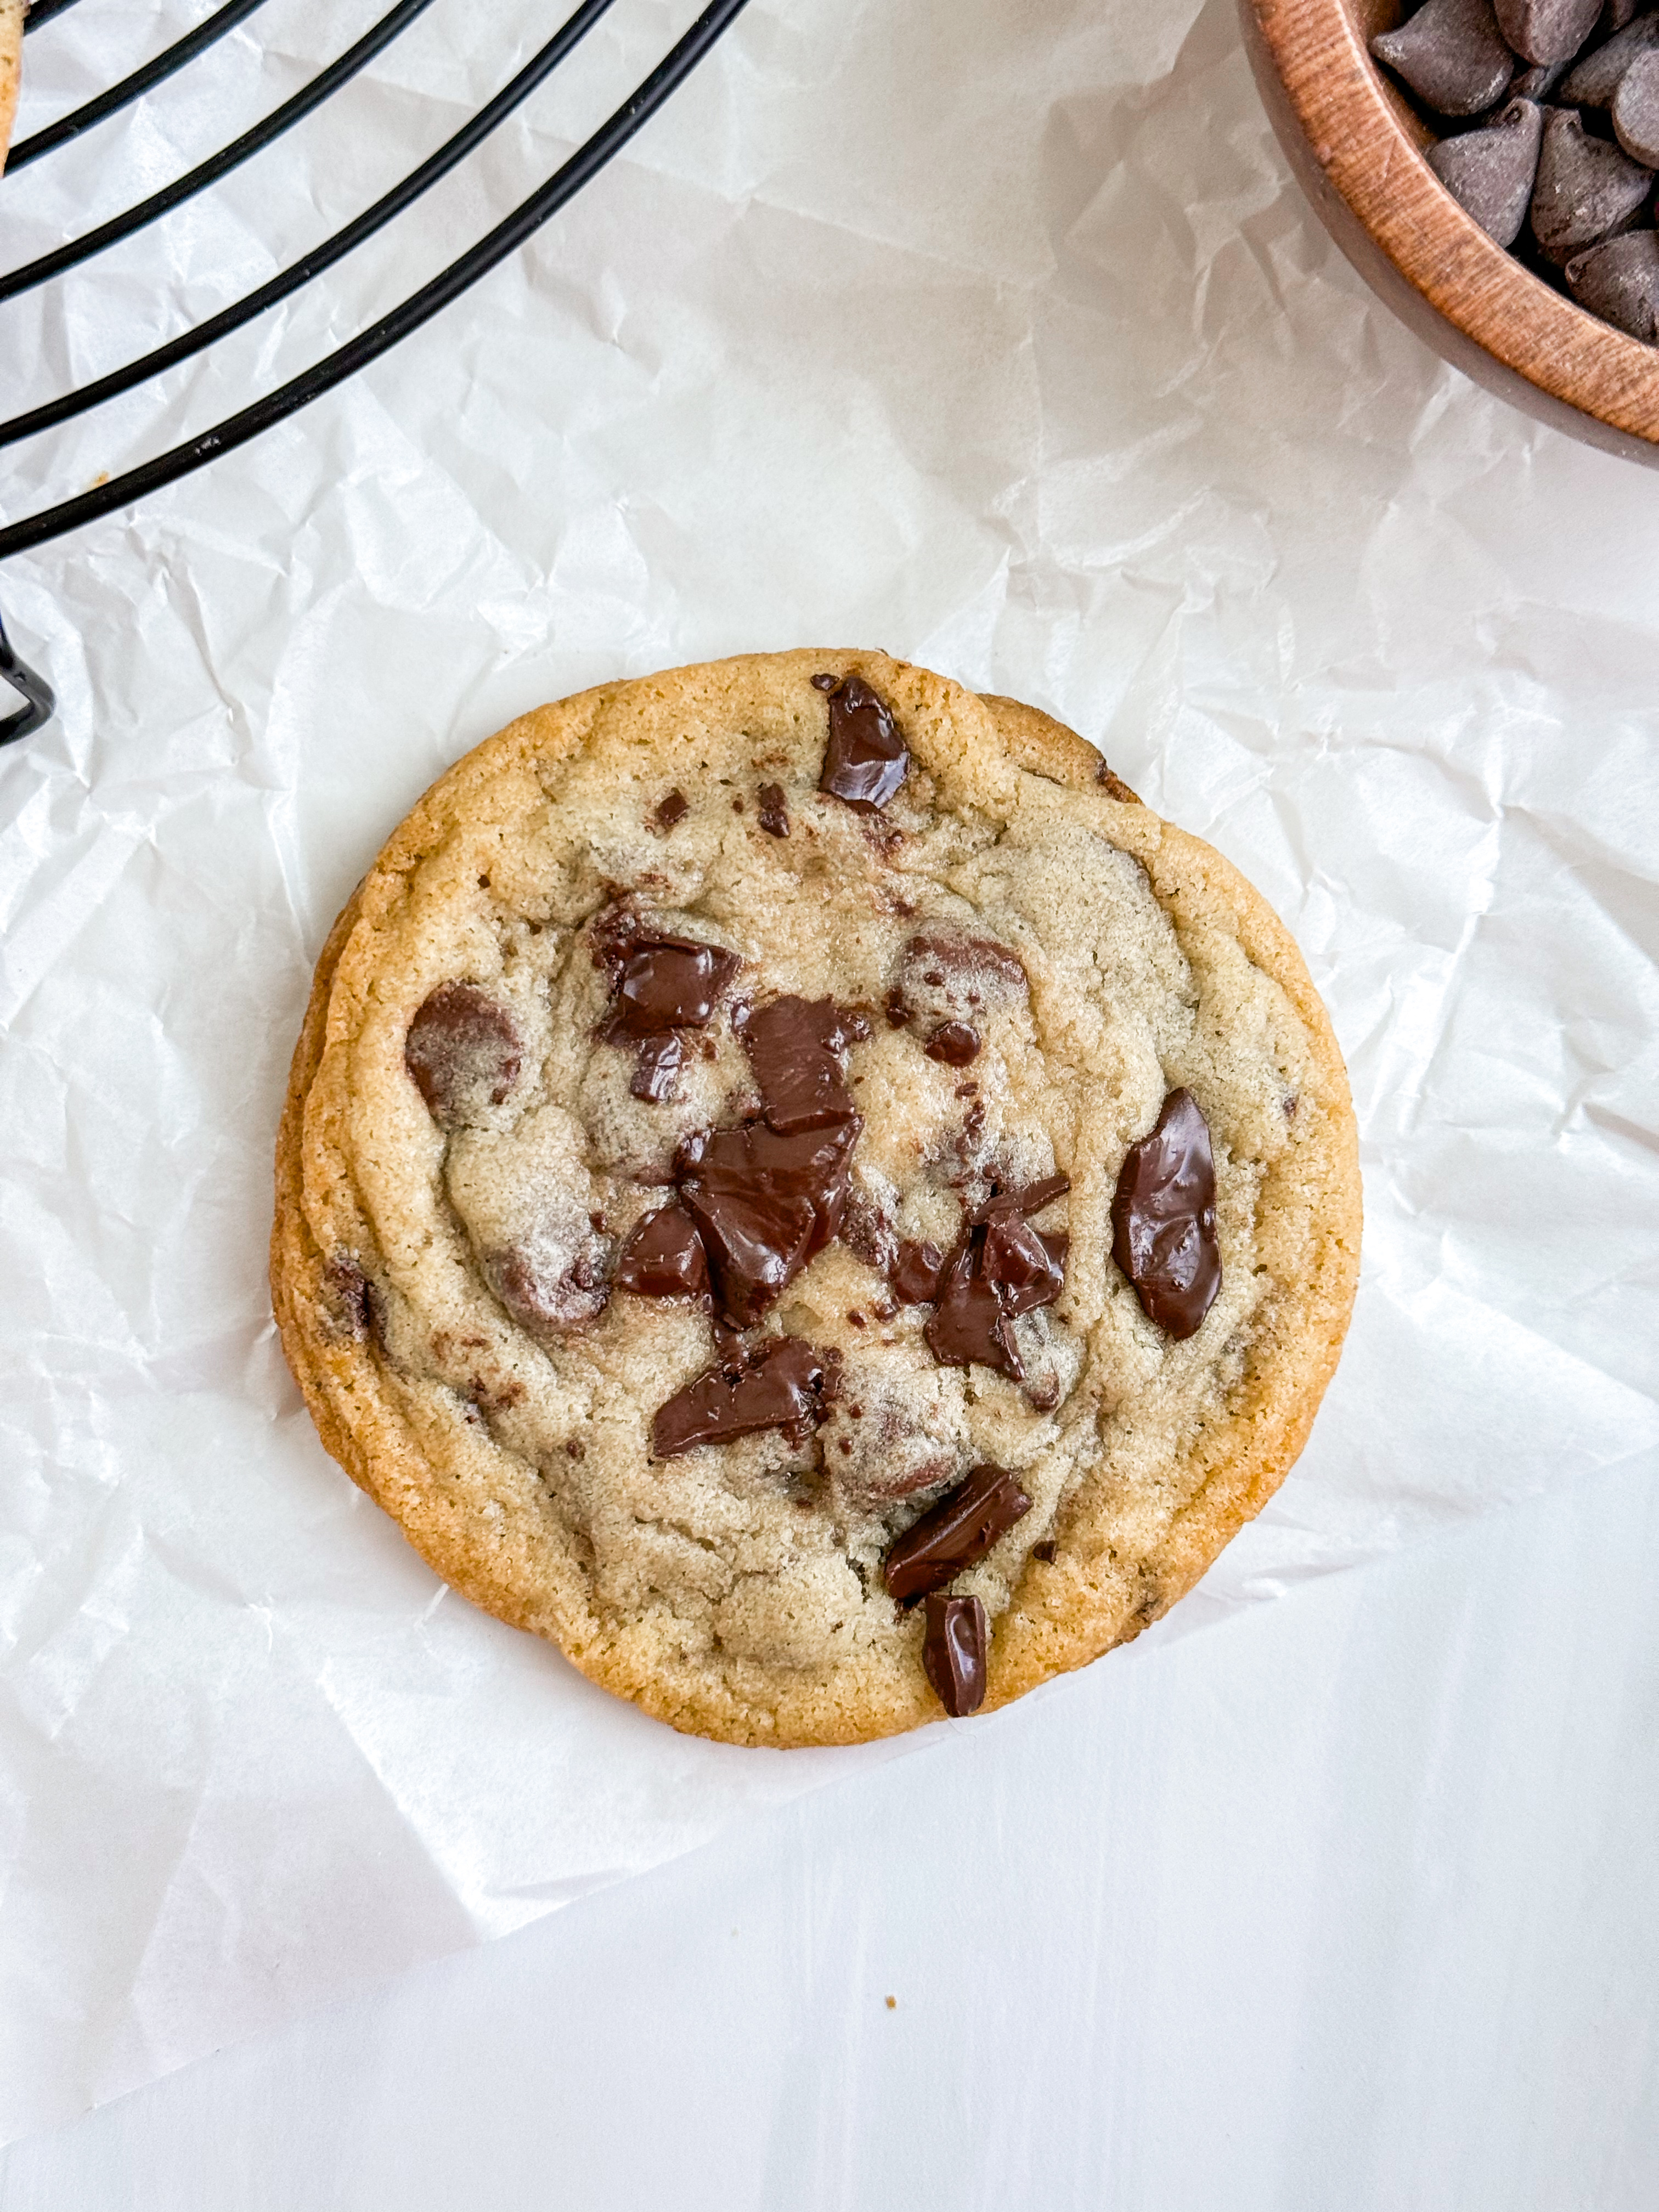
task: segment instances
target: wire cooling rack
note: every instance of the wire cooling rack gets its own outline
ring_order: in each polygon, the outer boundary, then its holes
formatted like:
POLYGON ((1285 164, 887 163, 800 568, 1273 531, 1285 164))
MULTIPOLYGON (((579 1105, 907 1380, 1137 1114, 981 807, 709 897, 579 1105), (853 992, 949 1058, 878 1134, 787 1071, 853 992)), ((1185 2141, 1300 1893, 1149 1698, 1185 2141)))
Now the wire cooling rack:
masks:
MULTIPOLYGON (((186 441, 78 495, 0 526, 0 559, 39 545, 139 500, 242 445, 325 394, 422 326, 505 259, 591 181, 674 92, 740 13, 747 0, 714 0, 615 111, 549 178, 467 251, 352 339, 270 392, 186 441)), ((201 352, 308 285, 400 216, 468 156, 573 54, 615 0, 582 0, 529 61, 453 135, 358 216, 240 299, 132 362, 0 423, 0 446, 9 446, 86 413, 201 352)), ((0 305, 45 284, 166 216, 267 148, 356 76, 424 12, 433 0, 399 0, 350 46, 264 118, 173 181, 77 238, 0 276, 0 305)), ((266 0, 226 0, 198 25, 145 64, 55 123, 13 144, 3 174, 9 179, 142 99, 258 11, 266 0)), ((54 704, 51 687, 12 650, 0 619, 0 672, 25 703, 0 721, 0 746, 26 736, 50 718, 54 704)), ((78 0, 35 0, 25 21, 26 37, 40 32, 78 0)))

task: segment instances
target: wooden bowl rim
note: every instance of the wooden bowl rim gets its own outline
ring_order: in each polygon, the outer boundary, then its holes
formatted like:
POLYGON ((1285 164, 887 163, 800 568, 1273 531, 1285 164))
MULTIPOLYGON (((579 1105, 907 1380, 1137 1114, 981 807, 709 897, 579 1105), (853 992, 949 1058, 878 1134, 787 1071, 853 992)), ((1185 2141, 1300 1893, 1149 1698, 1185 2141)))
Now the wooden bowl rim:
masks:
POLYGON ((1330 185, 1401 276, 1443 316, 1498 362, 1551 396, 1620 431, 1659 444, 1659 351, 1600 320, 1557 292, 1488 236, 1441 185, 1401 121, 1344 0, 1246 0, 1314 158, 1330 185))

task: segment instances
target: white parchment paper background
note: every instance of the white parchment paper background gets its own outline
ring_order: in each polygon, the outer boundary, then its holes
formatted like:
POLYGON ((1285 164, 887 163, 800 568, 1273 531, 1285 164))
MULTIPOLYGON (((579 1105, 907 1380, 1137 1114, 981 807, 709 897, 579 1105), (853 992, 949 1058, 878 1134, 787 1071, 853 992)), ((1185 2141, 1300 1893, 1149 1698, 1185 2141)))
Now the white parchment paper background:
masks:
MULTIPOLYGON (((365 1978, 500 1933, 885 1753, 750 1754, 681 1740, 586 1686, 556 1656, 450 1598, 321 1453, 279 1358, 264 1285, 271 1136, 312 962, 334 914, 386 832, 442 766, 521 708, 603 678, 749 647, 873 643, 1051 708, 1095 739, 1149 801, 1227 851, 1287 916, 1332 1006, 1356 1085, 1367 1176, 1366 1276, 1346 1358, 1309 1451, 1278 1498, 1160 1635, 1595 1469, 1659 1459, 1659 1063, 1658 478, 1531 427, 1441 367, 1363 291, 1290 185, 1249 83, 1228 0, 760 0, 634 149, 516 261, 362 379, 211 471, 0 574, 6 618, 60 690, 60 720, 0 763, 0 2124, 37 2128, 365 1978)), ((444 1, 325 115, 174 222, 0 317, 6 413, 109 367, 239 294, 351 215, 460 121, 553 27, 555 10, 444 1)), ((273 319, 100 416, 0 458, 4 512, 23 514, 199 429, 349 335, 522 197, 658 58, 692 11, 623 0, 570 71, 394 235, 273 319)), ((277 0, 143 110, 0 186, 0 257, 9 266, 131 201, 301 83, 378 9, 277 0)), ((204 11, 92 0, 30 41, 27 131, 136 64, 204 11)))

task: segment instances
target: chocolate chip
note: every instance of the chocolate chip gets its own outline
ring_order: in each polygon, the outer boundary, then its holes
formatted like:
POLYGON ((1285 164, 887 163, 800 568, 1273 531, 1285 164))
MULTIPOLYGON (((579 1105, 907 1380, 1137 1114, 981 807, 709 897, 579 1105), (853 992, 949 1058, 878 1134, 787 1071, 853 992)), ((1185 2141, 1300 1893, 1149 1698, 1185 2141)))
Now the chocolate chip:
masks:
POLYGON ((671 1457, 697 1445, 716 1443, 767 1429, 782 1428, 800 1442, 823 1415, 827 1376, 824 1364, 814 1348, 800 1339, 784 1336, 750 1352, 735 1371, 720 1364, 708 1369, 668 1401, 653 1417, 652 1449, 657 1458, 671 1457))
POLYGON ((1071 1189, 1069 1176, 1057 1172, 1030 1185, 1005 1192, 998 1190, 975 1212, 974 1219, 987 1222, 1014 1213, 1034 1217, 1071 1189))
POLYGON ((685 1147, 680 1191, 704 1243, 717 1302, 724 1314, 739 1328, 751 1325, 836 1232, 847 1197, 853 1149, 863 1122, 854 1115, 824 1128, 780 1133, 761 1121, 709 1134, 685 1147))
POLYGON ((1167 1095, 1152 1133, 1128 1148, 1113 1201, 1114 1258, 1134 1285, 1144 1311, 1166 1334, 1181 1340, 1195 1333, 1220 1288, 1221 1272, 1215 1225, 1215 1181, 1208 1126, 1190 1092, 1180 1087, 1167 1095))
POLYGON ((913 1018, 904 1001, 902 993, 896 986, 888 991, 884 1005, 885 1017, 890 1026, 897 1029, 907 1026, 913 1018))
POLYGON ((1121 803, 1139 804, 1138 794, 1113 772, 1106 762, 1102 758, 1095 772, 1095 781, 1107 791, 1109 796, 1121 803))
POLYGON ((976 1597, 931 1597, 927 1600, 922 1656, 927 1678, 950 1717, 964 1717, 977 1711, 986 1692, 986 1659, 988 1626, 983 1606, 976 1597))
POLYGON ((629 1085, 631 1096, 650 1103, 662 1103, 672 1097, 684 1056, 683 1041, 677 1033, 671 1031, 663 1036, 644 1038, 639 1044, 635 1068, 629 1085))
POLYGON ((511 1317, 532 1333, 562 1332, 593 1320, 605 1305, 609 1294, 602 1249, 596 1242, 559 1273, 552 1273, 536 1255, 518 1247, 484 1255, 482 1265, 486 1281, 511 1317))
POLYGON ((1510 100, 1523 100, 1539 103, 1547 100, 1571 65, 1570 60, 1547 65, 1534 65, 1522 71, 1511 81, 1507 91, 1510 100))
POLYGON ((1432 110, 1447 116, 1473 116, 1494 104, 1516 72, 1516 61, 1503 37, 1490 0, 1427 0, 1402 26, 1372 38, 1370 51, 1404 81, 1432 110))
POLYGON ((924 1048, 928 1058, 959 1069, 971 1063, 978 1055, 981 1049, 981 1039, 975 1030, 962 1022, 949 1022, 933 1030, 924 1048))
POLYGON ((877 1273, 886 1273, 893 1257, 895 1247, 890 1216, 866 1187, 855 1180, 849 1187, 848 1196, 839 1231, 842 1239, 860 1260, 877 1273))
POLYGON ((1011 948, 994 940, 945 930, 934 930, 913 936, 905 945, 898 994, 907 1006, 919 1002, 951 1018, 992 1002, 1016 1003, 1029 994, 1029 980, 1023 963, 1011 948))
POLYGON ((509 1011, 485 990, 472 983, 454 981, 440 985, 427 997, 409 1026, 404 1046, 404 1064, 434 1121, 449 1128, 483 1107, 502 1104, 517 1080, 521 1066, 521 1039, 509 1011))
POLYGON ((616 1275, 617 1288, 644 1297, 702 1297, 708 1290, 708 1268, 702 1245, 691 1217, 679 1203, 671 1203, 646 1216, 636 1226, 622 1253, 616 1275))
POLYGON ((1044 1563, 1052 1563, 1055 1560, 1057 1547, 1054 1539, 1044 1539, 1034 1545, 1031 1550, 1031 1557, 1044 1563))
POLYGON ((762 830, 776 838, 787 838, 790 833, 785 793, 781 786, 775 782, 761 784, 758 790, 758 818, 762 830))
POLYGON ((869 1036, 868 1023, 860 1016, 839 1010, 830 999, 810 1001, 793 996, 783 996, 750 1012, 739 1031, 761 1091, 766 1119, 773 1128, 784 1133, 821 1127, 847 1118, 854 1111, 842 1056, 850 1044, 869 1036))
POLYGON ((675 1027, 702 1027, 710 1018, 718 998, 740 966, 738 956, 724 948, 676 936, 636 938, 624 956, 606 1028, 607 1036, 637 1038, 656 1035, 675 1027))
POLYGON ((974 1468, 960 1485, 917 1520, 891 1547, 882 1566, 884 1586, 896 1602, 904 1606, 939 1589, 981 1559, 1030 1509, 1031 1502, 1011 1471, 982 1463, 974 1468))
POLYGON ((997 1287, 1004 1311, 1014 1316, 1055 1301, 1064 1288, 1063 1267, 1070 1240, 1066 1235, 1043 1237, 1017 1214, 992 1221, 986 1226, 983 1265, 985 1275, 997 1287))
POLYGON ((1645 230, 1629 233, 1594 247, 1568 262, 1565 273, 1573 297, 1581 305, 1633 337, 1648 343, 1659 343, 1659 234, 1645 230))
POLYGON ((1443 141, 1428 149, 1428 163, 1453 197, 1498 244, 1508 247, 1516 240, 1525 222, 1536 173, 1544 121, 1542 110, 1530 100, 1512 100, 1486 127, 1443 141))
POLYGON ((929 1241, 905 1240, 900 1243, 889 1272, 889 1281, 895 1296, 904 1304, 931 1303, 936 1299, 945 1264, 945 1255, 929 1241))
POLYGON ((1626 70, 1644 54, 1659 47, 1659 14, 1647 13, 1621 27, 1606 42, 1577 63, 1559 88, 1563 106, 1594 109, 1610 109, 1626 70))
POLYGON ((975 1231, 976 1241, 959 1245, 939 1289, 936 1310, 923 1330, 927 1343, 941 1364, 964 1366, 980 1363, 1018 1382, 1024 1375, 1010 1319, 993 1283, 985 1275, 982 1266, 984 1231, 975 1231))
POLYGON ((1533 64, 1546 66, 1571 59, 1584 44, 1601 15, 1601 0, 1494 0, 1494 11, 1504 38, 1514 52, 1533 64))
POLYGON ((1612 102, 1611 115, 1615 135, 1623 150, 1632 159, 1650 169, 1659 168, 1659 50, 1639 56, 1623 76, 1612 102))
POLYGON ((328 1260, 322 1272, 323 1307, 334 1334, 359 1341, 375 1332, 377 1321, 374 1289, 355 1257, 342 1251, 328 1260))
POLYGON ((829 736, 818 788, 860 811, 875 811, 886 805, 902 784, 909 764, 909 754, 886 703, 857 676, 850 674, 839 681, 822 675, 812 679, 816 687, 829 693, 829 736))
POLYGON ((665 831, 670 830, 686 817, 690 811, 690 803, 680 789, 673 788, 659 801, 654 811, 654 818, 659 827, 665 831))
POLYGON ((1588 135, 1578 113, 1554 109, 1547 116, 1530 212, 1532 233, 1545 257, 1559 264, 1632 223, 1653 184, 1650 173, 1629 159, 1618 147, 1588 135))

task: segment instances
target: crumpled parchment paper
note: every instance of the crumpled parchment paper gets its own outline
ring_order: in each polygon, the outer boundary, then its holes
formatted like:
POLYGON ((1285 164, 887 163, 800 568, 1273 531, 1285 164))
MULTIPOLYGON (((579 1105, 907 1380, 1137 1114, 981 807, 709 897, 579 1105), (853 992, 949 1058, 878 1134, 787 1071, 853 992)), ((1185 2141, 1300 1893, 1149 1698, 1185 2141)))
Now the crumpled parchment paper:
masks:
MULTIPOLYGON (((873 643, 1050 708, 1091 737, 1150 802, 1229 853, 1291 921, 1331 1006, 1355 1081, 1367 1180, 1366 1275, 1346 1355, 1307 1455, 1163 1636, 1572 1478, 1659 1453, 1656 1242, 1659 518, 1649 477, 1515 416, 1440 365, 1372 301, 1316 228, 1269 139, 1226 1, 756 0, 733 34, 624 157, 511 264, 351 386, 213 469, 0 573, 6 619, 60 691, 58 722, 0 761, 0 2130, 39 2128, 326 1996, 508 1929, 705 1840, 744 1815, 893 1753, 750 1753, 676 1737, 445 1591, 321 1452, 279 1358, 264 1280, 272 1135, 312 963, 333 915, 389 829, 447 763, 524 708, 601 678, 749 647, 873 643)), ((0 314, 6 412, 108 368, 240 292, 363 205, 508 75, 552 27, 544 10, 440 4, 325 113, 167 226, 0 314)), ((623 0, 568 73, 411 219, 278 315, 115 407, 0 456, 3 511, 26 514, 209 424, 360 327, 528 191, 667 47, 692 10, 623 0)), ((27 259, 154 187, 293 89, 379 9, 274 0, 163 94, 0 187, 0 259, 27 259)), ((86 4, 29 40, 25 131, 153 52, 204 10, 86 4)))

